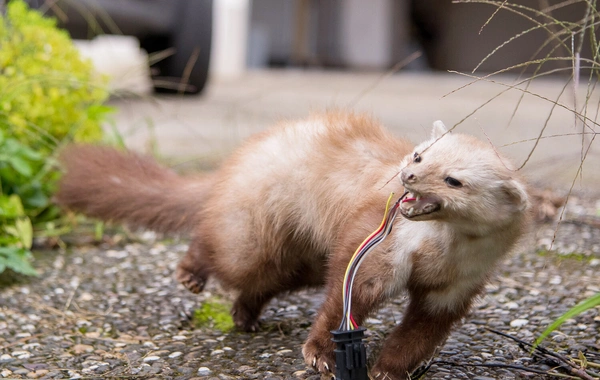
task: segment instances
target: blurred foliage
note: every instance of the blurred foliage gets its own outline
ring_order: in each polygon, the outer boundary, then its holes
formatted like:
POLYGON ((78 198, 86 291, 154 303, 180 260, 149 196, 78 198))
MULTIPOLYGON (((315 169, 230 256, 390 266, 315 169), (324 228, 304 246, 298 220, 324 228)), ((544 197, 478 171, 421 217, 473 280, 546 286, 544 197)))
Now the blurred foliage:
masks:
POLYGON ((0 16, 0 274, 6 267, 20 273, 32 275, 36 273, 29 263, 30 251, 34 237, 58 235, 61 231, 57 226, 61 211, 49 202, 59 176, 55 158, 58 150, 69 141, 88 142, 101 140, 103 134, 101 124, 113 109, 104 105, 109 95, 106 86, 106 80, 95 73, 91 62, 82 59, 67 33, 56 27, 56 21, 30 9, 22 0, 13 0, 8 3, 5 14, 0 16))

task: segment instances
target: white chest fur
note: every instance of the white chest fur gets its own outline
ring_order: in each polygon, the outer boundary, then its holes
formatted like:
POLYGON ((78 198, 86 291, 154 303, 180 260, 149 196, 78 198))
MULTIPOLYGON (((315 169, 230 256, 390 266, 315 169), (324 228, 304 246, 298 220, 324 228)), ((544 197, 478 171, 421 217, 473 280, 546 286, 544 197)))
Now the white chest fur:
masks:
POLYGON ((427 297, 427 303, 432 311, 451 310, 463 302, 465 298, 481 285, 494 265, 507 249, 504 243, 495 236, 481 237, 476 238, 463 236, 454 233, 442 223, 422 222, 412 222, 401 219, 396 221, 391 252, 390 263, 394 268, 394 279, 389 283, 388 294, 393 297, 406 290, 414 268, 414 261, 415 255, 419 255, 420 273, 426 274, 433 279, 443 279, 445 286, 437 288, 433 286, 427 297), (431 250, 432 245, 437 248, 431 250))

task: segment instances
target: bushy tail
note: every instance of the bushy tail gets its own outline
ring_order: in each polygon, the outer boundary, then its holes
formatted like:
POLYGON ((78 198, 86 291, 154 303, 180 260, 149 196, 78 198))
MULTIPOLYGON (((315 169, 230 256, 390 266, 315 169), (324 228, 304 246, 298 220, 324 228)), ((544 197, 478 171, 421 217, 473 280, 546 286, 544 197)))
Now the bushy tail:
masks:
POLYGON ((107 147, 83 145, 68 147, 60 157, 66 171, 59 184, 59 190, 55 197, 56 203, 65 208, 107 221, 123 222, 133 227, 141 227, 160 232, 190 232, 195 226, 204 201, 212 183, 210 174, 203 177, 183 177, 156 163, 153 159, 129 152, 123 152, 107 147))

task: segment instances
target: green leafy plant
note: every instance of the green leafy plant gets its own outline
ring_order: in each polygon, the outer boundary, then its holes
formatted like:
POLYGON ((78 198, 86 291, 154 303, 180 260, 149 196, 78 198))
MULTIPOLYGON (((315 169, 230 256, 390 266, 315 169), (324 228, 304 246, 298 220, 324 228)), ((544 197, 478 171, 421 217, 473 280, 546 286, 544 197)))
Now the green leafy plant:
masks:
POLYGON ((534 346, 538 345, 551 333, 561 326, 566 320, 582 313, 587 310, 600 305, 600 293, 599 293, 581 302, 570 309, 551 324, 536 340, 534 346))
POLYGON ((41 155, 21 144, 13 138, 6 138, 0 130, 0 184, 4 184, 0 198, 0 220, 2 227, 0 234, 0 272, 8 268, 20 273, 32 275, 36 273, 27 260, 31 256, 30 250, 33 237, 33 229, 31 220, 26 214, 22 199, 17 193, 22 192, 30 196, 25 198, 28 206, 43 204, 47 202, 43 193, 31 186, 30 179, 34 172, 34 168, 43 160, 41 155))
POLYGON ((66 32, 56 27, 56 21, 30 9, 22 0, 14 0, 8 3, 5 16, 0 14, 0 262, 0 274, 6 267, 23 274, 32 275, 36 273, 28 262, 34 236, 56 235, 65 230, 56 226, 60 213, 50 200, 60 174, 57 167, 55 158, 61 146, 70 141, 99 141, 103 134, 101 124, 112 109, 104 105, 109 95, 106 86, 106 80, 95 73, 91 62, 82 59, 66 32))

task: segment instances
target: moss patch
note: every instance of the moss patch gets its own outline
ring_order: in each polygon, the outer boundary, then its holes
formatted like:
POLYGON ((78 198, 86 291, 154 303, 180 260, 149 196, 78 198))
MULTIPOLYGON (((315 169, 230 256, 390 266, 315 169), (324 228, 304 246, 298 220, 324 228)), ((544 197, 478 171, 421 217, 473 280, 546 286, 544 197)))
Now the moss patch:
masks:
POLYGON ((193 322, 195 327, 200 328, 206 328, 216 329, 225 332, 232 330, 235 327, 230 313, 231 306, 229 303, 217 298, 208 299, 199 309, 194 310, 193 322))
POLYGON ((581 262, 585 262, 589 261, 595 257, 578 252, 563 253, 559 253, 555 251, 543 250, 537 250, 537 254, 543 257, 550 257, 558 260, 562 260, 567 259, 581 262))

